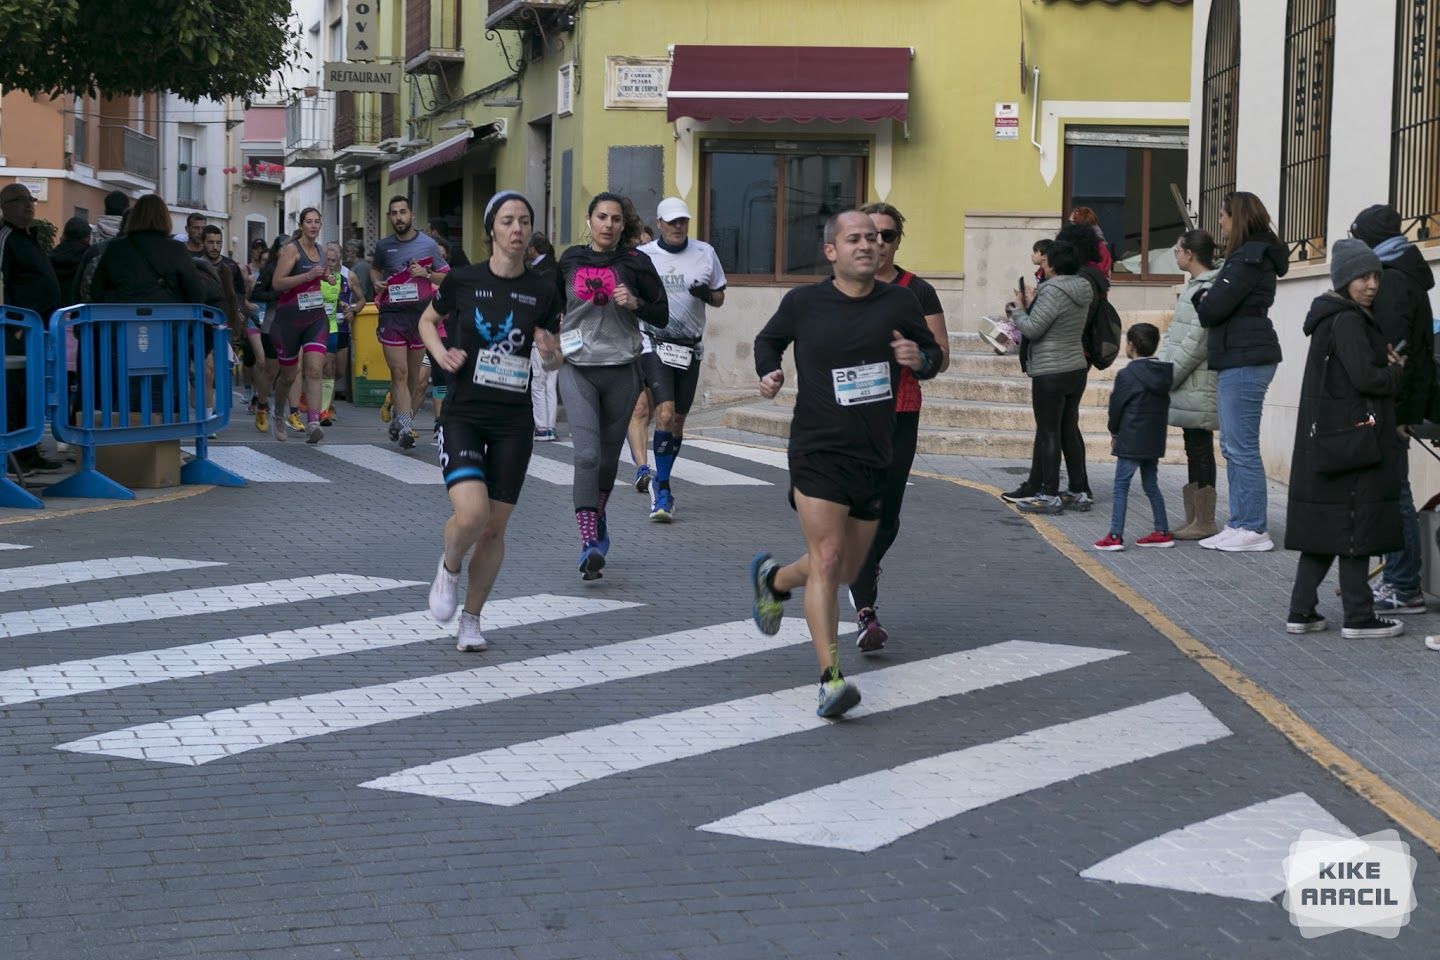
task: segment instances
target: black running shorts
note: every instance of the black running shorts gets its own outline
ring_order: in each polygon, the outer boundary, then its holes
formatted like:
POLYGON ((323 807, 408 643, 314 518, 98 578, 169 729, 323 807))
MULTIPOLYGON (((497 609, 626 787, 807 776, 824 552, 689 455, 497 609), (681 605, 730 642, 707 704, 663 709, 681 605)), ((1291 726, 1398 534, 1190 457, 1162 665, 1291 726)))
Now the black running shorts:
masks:
POLYGON ((652 403, 657 406, 662 403, 673 402, 678 415, 687 416, 692 406, 698 387, 701 359, 697 356, 692 356, 690 365, 686 370, 665 364, 655 352, 647 352, 640 355, 641 369, 645 384, 650 390, 652 403))
POLYGON ((843 505, 849 508, 849 517, 864 521, 875 521, 881 517, 886 484, 886 471, 882 468, 866 465, 852 458, 837 454, 819 452, 806 454, 792 454, 789 459, 790 483, 789 503, 795 507, 794 493, 798 491, 809 497, 843 505))
POLYGON ((435 438, 447 490, 459 483, 478 480, 488 486, 488 499, 513 505, 517 503, 533 448, 533 434, 527 419, 524 432, 496 434, 474 423, 450 418, 440 425, 435 438))

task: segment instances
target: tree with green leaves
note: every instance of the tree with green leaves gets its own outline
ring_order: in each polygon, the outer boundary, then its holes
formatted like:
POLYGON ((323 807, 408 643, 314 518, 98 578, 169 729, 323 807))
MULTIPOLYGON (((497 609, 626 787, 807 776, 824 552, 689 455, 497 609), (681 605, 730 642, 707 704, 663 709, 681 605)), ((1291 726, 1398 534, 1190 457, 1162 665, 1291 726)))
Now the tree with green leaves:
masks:
POLYGON ((203 98, 254 97, 272 88, 277 74, 300 58, 298 26, 291 20, 290 0, 0 0, 0 86, 32 93, 130 95, 168 91, 193 102, 203 98))

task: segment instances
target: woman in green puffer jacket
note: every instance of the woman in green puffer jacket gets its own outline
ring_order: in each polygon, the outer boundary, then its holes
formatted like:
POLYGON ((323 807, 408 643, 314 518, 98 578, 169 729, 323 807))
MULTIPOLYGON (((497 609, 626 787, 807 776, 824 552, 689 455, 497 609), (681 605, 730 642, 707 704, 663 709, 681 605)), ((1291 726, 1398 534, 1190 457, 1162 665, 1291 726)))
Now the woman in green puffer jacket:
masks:
POLYGON ((1181 293, 1157 359, 1174 365, 1168 423, 1182 429, 1189 481, 1183 489, 1186 523, 1171 534, 1177 540, 1199 540, 1216 534, 1219 530, 1215 523, 1217 469, 1214 446, 1214 432, 1219 429, 1216 374, 1206 364, 1208 331, 1201 325, 1192 299, 1199 290, 1209 288, 1218 272, 1215 240, 1205 230, 1191 230, 1181 236, 1174 251, 1178 266, 1190 277, 1181 293))

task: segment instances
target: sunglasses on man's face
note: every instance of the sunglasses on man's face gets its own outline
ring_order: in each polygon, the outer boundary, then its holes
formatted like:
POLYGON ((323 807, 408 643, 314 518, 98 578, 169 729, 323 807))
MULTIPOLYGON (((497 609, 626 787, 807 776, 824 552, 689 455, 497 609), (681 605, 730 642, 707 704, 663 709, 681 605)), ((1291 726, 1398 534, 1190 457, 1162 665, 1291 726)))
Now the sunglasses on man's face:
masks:
POLYGON ((900 231, 892 229, 877 231, 877 235, 880 240, 887 244, 893 244, 900 236, 900 231))

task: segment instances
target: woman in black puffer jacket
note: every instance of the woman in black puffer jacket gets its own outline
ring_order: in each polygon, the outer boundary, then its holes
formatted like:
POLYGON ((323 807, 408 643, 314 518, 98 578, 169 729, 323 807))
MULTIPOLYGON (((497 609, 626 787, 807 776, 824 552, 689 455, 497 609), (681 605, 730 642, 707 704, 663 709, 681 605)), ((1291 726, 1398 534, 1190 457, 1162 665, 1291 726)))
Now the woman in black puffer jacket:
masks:
POLYGON ((1229 552, 1269 551, 1274 545, 1267 531, 1268 519, 1266 480, 1259 442, 1261 419, 1266 392, 1281 359, 1280 343, 1268 313, 1274 302, 1278 277, 1288 272, 1288 250, 1276 237, 1263 203, 1253 193, 1230 193, 1221 204, 1220 226, 1226 241, 1224 264, 1210 288, 1197 291, 1194 300, 1200 324, 1209 330, 1206 365, 1217 373, 1217 395, 1221 446, 1226 462, 1230 515, 1227 525, 1218 535, 1199 541, 1201 547, 1229 552))
POLYGON ((1310 340, 1302 387, 1290 479, 1285 546, 1300 553, 1287 624, 1289 633, 1307 633, 1325 629, 1327 621, 1317 613, 1318 587, 1338 556, 1344 618, 1342 638, 1359 639, 1396 636, 1404 629, 1398 621, 1376 617, 1367 575, 1368 557, 1397 550, 1403 541, 1399 503, 1399 442, 1396 430, 1395 396, 1399 392, 1405 361, 1388 342, 1370 308, 1380 284, 1381 260, 1360 240, 1338 240, 1331 252, 1331 275, 1335 289, 1315 299, 1303 327, 1310 340), (1379 462, 1339 472, 1317 447, 1316 435, 1356 428, 1362 422, 1379 451, 1379 462))

